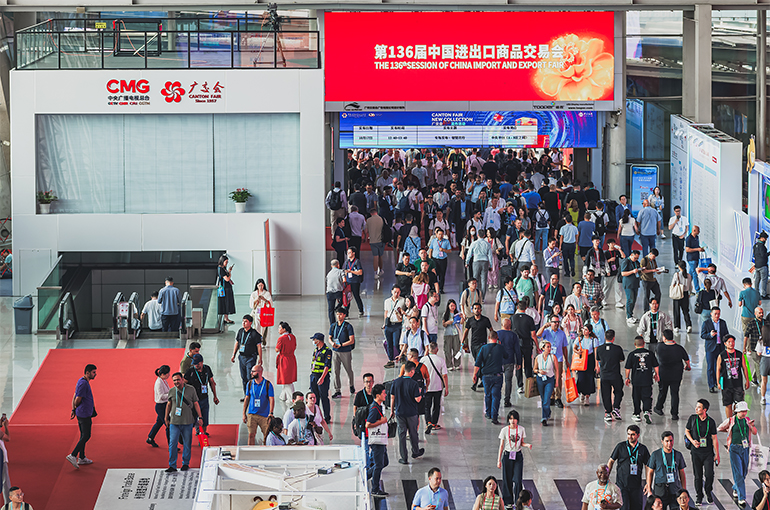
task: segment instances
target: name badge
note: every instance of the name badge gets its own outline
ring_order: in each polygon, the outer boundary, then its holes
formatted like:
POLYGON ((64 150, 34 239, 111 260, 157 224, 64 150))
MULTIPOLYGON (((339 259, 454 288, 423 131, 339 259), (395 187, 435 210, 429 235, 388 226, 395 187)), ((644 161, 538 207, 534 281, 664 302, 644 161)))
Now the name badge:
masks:
POLYGON ((675 481, 675 477, 674 473, 666 473, 667 483, 674 483, 675 481))
POLYGON ((748 440, 747 439, 743 439, 745 440, 742 440, 742 444, 743 448, 748 448, 749 446, 748 440))
POLYGON ((636 464, 631 464, 630 467, 630 475, 638 475, 638 465, 636 464))
POLYGON ((180 407, 176 407, 175 411, 175 415, 177 416, 181 416, 182 412, 182 408, 180 407))
POLYGON ((240 345, 240 351, 238 352, 242 353, 245 353, 246 344, 244 343, 240 345))
POLYGON ((554 304, 554 300, 549 300, 548 302, 548 306, 549 308, 553 308, 554 304))
POLYGON ((700 438, 699 443, 701 448, 703 448, 707 447, 707 438, 700 438))
POLYGON ((254 401, 254 405, 257 409, 258 408, 261 406, 260 401, 261 403, 261 399, 255 399, 254 401))
POLYGON ((352 279, 353 277, 354 276, 352 272, 348 272, 347 274, 347 278, 352 279))
POLYGON ((515 451, 510 451, 509 454, 509 459, 511 460, 515 460, 517 452, 515 451))
POLYGON ((208 393, 207 389, 207 385, 202 385, 201 388, 201 394, 206 395, 208 393))

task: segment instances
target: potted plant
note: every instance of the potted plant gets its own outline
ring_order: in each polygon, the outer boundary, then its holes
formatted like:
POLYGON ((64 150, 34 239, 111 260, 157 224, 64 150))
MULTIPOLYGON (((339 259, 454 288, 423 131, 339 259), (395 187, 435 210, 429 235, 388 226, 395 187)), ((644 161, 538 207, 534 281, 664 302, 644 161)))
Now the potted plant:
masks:
POLYGON ((247 188, 239 188, 230 193, 230 199, 235 202, 236 213, 245 213, 246 203, 251 195, 247 188))
POLYGON ((37 199, 39 206, 40 214, 50 214, 50 206, 52 202, 58 200, 58 197, 54 194, 52 190, 47 191, 41 191, 37 193, 37 199))

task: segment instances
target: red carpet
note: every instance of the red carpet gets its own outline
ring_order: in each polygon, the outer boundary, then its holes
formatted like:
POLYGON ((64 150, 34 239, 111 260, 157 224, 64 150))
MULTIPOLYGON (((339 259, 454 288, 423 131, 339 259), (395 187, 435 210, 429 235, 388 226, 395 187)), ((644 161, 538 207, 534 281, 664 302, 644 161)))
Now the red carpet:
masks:
MULTIPOLYGON (((183 355, 183 349, 63 350, 50 351, 10 420, 11 441, 7 443, 12 484, 23 487, 27 501, 35 508, 46 510, 94 507, 105 474, 108 468, 154 468, 167 466, 168 452, 163 431, 156 438, 162 448, 152 448, 144 442, 155 418, 153 399, 154 369, 163 364, 168 364, 174 372, 183 355), (92 385, 98 415, 94 420, 91 439, 86 446, 87 455, 95 462, 76 471, 65 459, 79 439, 77 423, 69 419, 75 385, 88 362, 97 365, 97 376, 92 385)), ((238 425, 213 425, 209 427, 211 445, 237 444, 238 425)), ((199 467, 200 450, 195 439, 190 466, 199 467)))

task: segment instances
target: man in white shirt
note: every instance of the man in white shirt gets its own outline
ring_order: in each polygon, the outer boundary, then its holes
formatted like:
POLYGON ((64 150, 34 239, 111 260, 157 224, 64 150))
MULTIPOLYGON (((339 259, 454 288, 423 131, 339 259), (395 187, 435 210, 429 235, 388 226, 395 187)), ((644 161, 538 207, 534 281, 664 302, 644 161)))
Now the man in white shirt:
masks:
POLYGON ((338 306, 342 306, 342 293, 344 286, 344 273, 340 268, 339 260, 335 259, 331 261, 331 269, 326 276, 326 293, 328 308, 328 315, 331 325, 336 321, 334 312, 338 306))
POLYGON ((162 330, 161 312, 161 308, 158 302, 158 292, 154 291, 151 295, 151 299, 145 303, 140 316, 140 320, 144 320, 145 316, 147 317, 149 330, 158 331, 162 330))
POLYGON ((415 161, 416 165, 411 172, 419 181, 420 185, 420 189, 426 189, 426 184, 427 170, 423 167, 420 159, 416 157, 415 161))
POLYGON ((678 205, 674 207, 674 215, 670 218, 668 226, 672 236, 672 243, 674 255, 674 263, 676 264, 682 259, 685 245, 685 240, 688 234, 689 228, 689 222, 687 218, 681 215, 681 207, 678 205))
POLYGON ((526 268, 528 271, 534 261, 536 256, 534 248, 534 244, 531 239, 531 230, 527 230, 523 233, 523 237, 517 241, 513 243, 509 254, 511 262, 515 267, 518 262, 517 272, 520 272, 526 268))
POLYGON ((715 264, 711 263, 707 268, 702 268, 700 267, 696 269, 700 282, 702 288, 706 279, 712 280, 712 290, 716 291, 718 297, 724 295, 728 302, 729 307, 732 308, 732 301, 725 284, 724 280, 720 277, 716 275, 717 268, 715 264))
POLYGON ((439 296, 433 289, 428 292, 428 302, 422 307, 421 312, 422 328, 428 335, 430 342, 437 342, 438 327, 439 319, 439 312, 437 304, 439 296))
POLYGON ((441 429, 438 423, 441 407, 441 398, 442 390, 445 397, 448 396, 448 378, 445 360, 438 355, 438 346, 435 341, 431 341, 427 351, 430 352, 419 361, 427 368, 430 375, 425 397, 426 404, 425 407, 426 434, 430 434, 433 429, 441 429))
POLYGON ((351 232, 350 243, 350 247, 355 248, 355 252, 356 256, 360 256, 360 250, 363 232, 366 222, 366 218, 358 211, 358 207, 353 204, 350 208, 350 213, 348 216, 348 224, 350 227, 351 232))

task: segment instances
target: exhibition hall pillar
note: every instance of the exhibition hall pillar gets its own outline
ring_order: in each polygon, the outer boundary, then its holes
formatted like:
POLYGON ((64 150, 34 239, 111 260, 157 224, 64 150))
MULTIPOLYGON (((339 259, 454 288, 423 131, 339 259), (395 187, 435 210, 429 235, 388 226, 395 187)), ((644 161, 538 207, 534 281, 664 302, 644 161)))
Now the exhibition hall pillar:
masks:
POLYGON ((615 58, 620 60, 623 72, 620 80, 616 76, 615 93, 616 100, 622 107, 613 112, 609 112, 605 117, 607 121, 604 136, 604 142, 606 146, 606 163, 603 175, 603 197, 615 200, 622 194, 627 194, 626 139, 626 117, 625 112, 626 90, 626 53, 625 44, 617 44, 618 40, 625 41, 626 24, 625 23, 625 12, 616 12, 615 23, 616 44, 615 49, 615 58))
POLYGON ((696 5, 693 11, 683 11, 683 46, 682 115, 698 123, 710 123, 712 110, 712 73, 711 50, 712 11, 710 5, 696 5))

